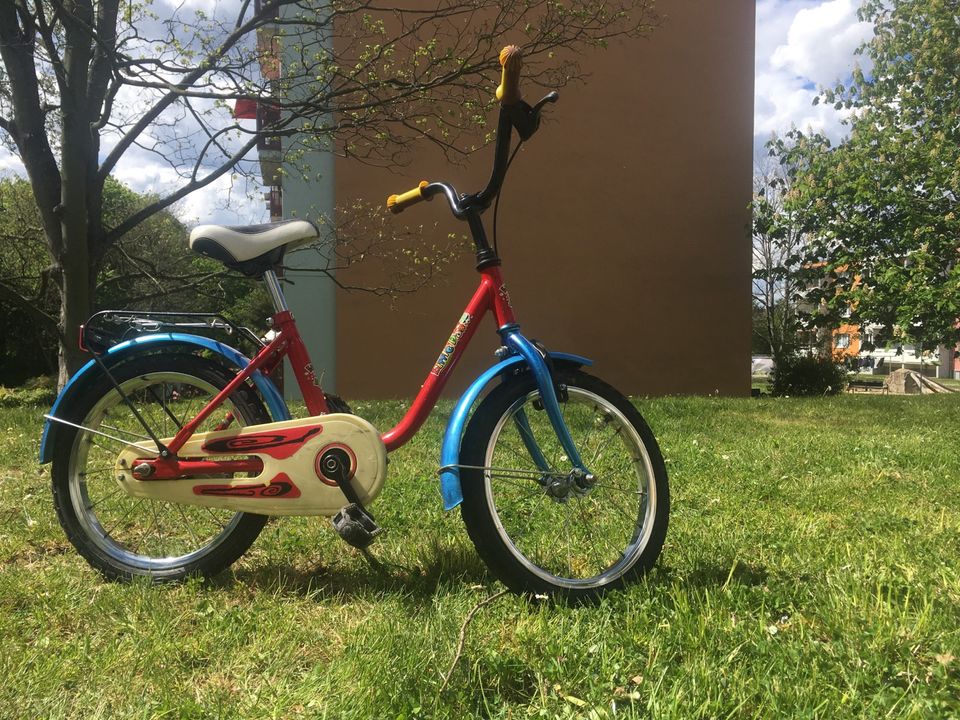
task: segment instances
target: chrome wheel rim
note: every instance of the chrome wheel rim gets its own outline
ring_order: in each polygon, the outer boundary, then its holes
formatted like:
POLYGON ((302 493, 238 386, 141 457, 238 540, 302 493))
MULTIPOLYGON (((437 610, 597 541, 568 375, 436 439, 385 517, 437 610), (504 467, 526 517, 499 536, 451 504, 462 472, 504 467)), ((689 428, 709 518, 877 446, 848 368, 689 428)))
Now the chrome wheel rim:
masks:
POLYGON ((532 392, 514 402, 500 418, 486 447, 484 467, 485 492, 497 531, 510 553, 525 569, 550 584, 571 589, 588 589, 610 584, 636 565, 651 537, 657 502, 653 463, 639 433, 620 410, 600 396, 582 388, 567 387, 567 401, 561 405, 565 419, 587 469, 594 477, 593 484, 559 499, 550 492, 549 482, 568 477, 574 469, 559 445, 545 412, 536 406, 539 391, 532 392), (524 429, 514 421, 521 409, 526 414, 529 430, 549 464, 547 473, 537 468, 524 444, 524 429), (539 481, 532 480, 530 470, 539 470, 539 481))
MULTIPOLYGON (((151 573, 178 570, 212 552, 226 541, 243 517, 242 513, 197 506, 190 506, 133 497, 120 487, 114 478, 117 454, 129 446, 81 429, 77 431, 70 457, 69 472, 70 499, 76 515, 88 539, 105 555, 129 568, 151 573)), ((144 373, 123 382, 121 387, 159 438, 169 437, 220 391, 214 385, 193 375, 175 372, 144 373)), ((116 391, 112 390, 98 401, 80 424, 130 442, 151 445, 145 430, 116 391)), ((209 420, 196 431, 201 432, 213 429, 227 411, 234 415, 233 426, 242 426, 245 422, 236 407, 227 399, 213 420, 209 420)))

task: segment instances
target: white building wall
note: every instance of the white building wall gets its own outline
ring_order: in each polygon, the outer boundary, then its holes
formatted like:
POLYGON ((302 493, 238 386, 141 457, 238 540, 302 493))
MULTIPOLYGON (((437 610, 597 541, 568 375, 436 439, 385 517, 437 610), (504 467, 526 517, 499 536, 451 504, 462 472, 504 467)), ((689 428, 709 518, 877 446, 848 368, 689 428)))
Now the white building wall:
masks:
MULTIPOLYGON (((322 273, 306 271, 326 266, 326 259, 314 248, 305 248, 287 254, 285 278, 293 283, 284 283, 284 291, 312 360, 318 380, 326 391, 336 391, 336 312, 334 282, 322 273)), ((332 151, 317 148, 305 149, 300 139, 295 136, 282 138, 283 158, 297 157, 295 163, 284 162, 282 185, 283 218, 310 219, 320 228, 321 236, 331 237, 335 203, 334 158, 332 151)), ((286 362, 284 395, 289 399, 299 399, 301 395, 286 362)), ((282 44, 283 68, 296 59, 290 48, 282 44)), ((291 16, 298 12, 297 5, 285 5, 281 13, 291 16)), ((327 38, 326 43, 332 45, 332 39, 327 38)))

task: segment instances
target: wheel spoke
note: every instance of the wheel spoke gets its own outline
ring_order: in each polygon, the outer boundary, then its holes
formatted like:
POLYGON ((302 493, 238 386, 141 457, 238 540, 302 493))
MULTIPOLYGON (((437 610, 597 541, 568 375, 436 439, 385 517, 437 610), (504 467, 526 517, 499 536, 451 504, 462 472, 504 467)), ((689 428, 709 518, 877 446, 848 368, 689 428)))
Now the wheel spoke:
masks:
MULTIPOLYGON (((138 554, 140 548, 143 542, 150 532, 154 526, 154 522, 156 521, 156 515, 154 511, 152 514, 152 521, 143 532, 140 537, 137 543, 132 550, 132 552, 134 555, 138 554)), ((152 511, 152 505, 151 508, 152 511)))
POLYGON ((597 449, 591 461, 591 465, 595 464, 600 455, 601 451, 606 448, 613 439, 619 436, 622 430, 622 427, 617 427, 613 435, 612 435, 605 440, 602 445, 598 445, 597 449))
POLYGON ((646 492, 638 490, 629 490, 603 483, 598 482, 594 484, 594 488, 599 488, 607 490, 611 490, 616 492, 638 496, 642 497, 646 495, 646 492))
POLYGON ((181 505, 177 504, 176 508, 181 517, 188 532, 195 543, 200 543, 200 541, 193 530, 192 524, 187 517, 181 505))
POLYGON ((109 430, 125 434, 138 439, 152 442, 152 440, 149 436, 104 423, 101 423, 100 427, 109 430))
MULTIPOLYGON (((636 516, 642 500, 636 507, 630 505, 627 500, 618 501, 618 499, 622 499, 624 494, 630 494, 630 491, 620 491, 621 494, 609 497, 609 503, 619 511, 622 516, 627 517, 636 516)), ((594 486, 595 488, 599 487, 605 490, 610 489, 614 489, 607 486, 600 486, 599 484, 594 486)), ((635 498, 642 498, 643 494, 639 492, 635 494, 635 498)))
POLYGON ((95 474, 98 474, 106 472, 112 472, 116 469, 112 466, 104 466, 100 467, 88 469, 82 472, 78 473, 79 476, 83 477, 95 474))
POLYGON ((488 474, 488 478, 505 482, 508 484, 526 491, 532 494, 543 494, 543 488, 535 482, 531 484, 531 478, 520 476, 513 476, 498 474, 488 474))
POLYGON ((118 520, 108 529, 104 530, 104 534, 108 537, 112 536, 114 530, 128 518, 133 511, 143 503, 143 499, 139 499, 136 503, 127 510, 122 517, 118 520))
POLYGON ((220 519, 213 512, 209 507, 204 506, 204 510, 210 515, 213 520, 222 530, 226 529, 226 525, 222 523, 220 519))
POLYGON ((92 503, 88 506, 91 510, 111 499, 121 493, 126 493, 122 488, 117 487, 116 489, 111 492, 106 496, 92 503))
POLYGON ((584 528, 587 542, 591 551, 591 556, 595 565, 603 569, 603 556, 597 552, 596 541, 596 535, 584 511, 584 503, 583 498, 576 498, 576 502, 578 513, 582 527, 584 528))
POLYGON ((515 457, 522 461, 529 462, 530 466, 536 468, 535 464, 530 457, 529 454, 522 452, 511 444, 505 442, 501 444, 505 449, 509 450, 515 457))

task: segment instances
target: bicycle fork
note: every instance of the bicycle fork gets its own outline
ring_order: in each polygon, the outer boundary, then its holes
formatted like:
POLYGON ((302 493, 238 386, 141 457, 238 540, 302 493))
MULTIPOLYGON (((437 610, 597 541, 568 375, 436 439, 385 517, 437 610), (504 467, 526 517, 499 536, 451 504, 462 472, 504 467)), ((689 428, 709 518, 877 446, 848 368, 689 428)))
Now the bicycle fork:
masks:
MULTIPOLYGON (((540 397, 552 427, 563 449, 574 468, 584 473, 590 473, 585 467, 564 420, 551 372, 540 350, 519 332, 519 325, 513 324, 504 326, 498 331, 505 346, 522 357, 534 375, 540 393, 540 397)), ((549 472, 551 469, 531 430, 525 411, 521 408, 515 415, 514 420, 524 444, 536 466, 543 472, 549 472)))

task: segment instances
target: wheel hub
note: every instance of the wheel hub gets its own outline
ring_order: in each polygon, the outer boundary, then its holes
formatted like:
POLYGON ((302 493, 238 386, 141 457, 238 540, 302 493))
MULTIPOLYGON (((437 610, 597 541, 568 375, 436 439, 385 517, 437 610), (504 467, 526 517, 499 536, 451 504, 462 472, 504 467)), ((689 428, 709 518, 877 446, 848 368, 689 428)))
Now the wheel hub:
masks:
POLYGON ((578 497, 588 494, 597 481, 592 474, 580 469, 575 468, 564 476, 545 476, 543 483, 546 494, 557 502, 564 503, 568 501, 571 493, 578 497))

